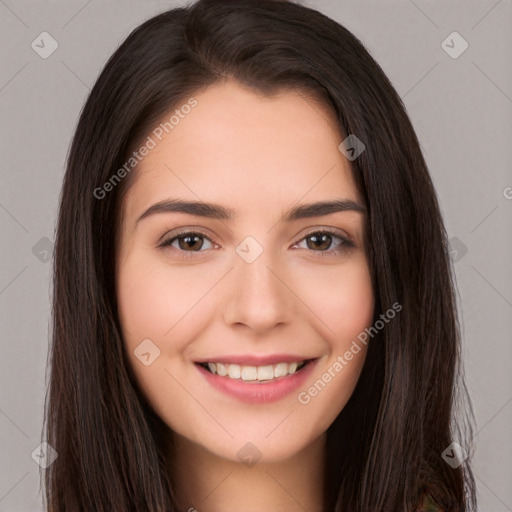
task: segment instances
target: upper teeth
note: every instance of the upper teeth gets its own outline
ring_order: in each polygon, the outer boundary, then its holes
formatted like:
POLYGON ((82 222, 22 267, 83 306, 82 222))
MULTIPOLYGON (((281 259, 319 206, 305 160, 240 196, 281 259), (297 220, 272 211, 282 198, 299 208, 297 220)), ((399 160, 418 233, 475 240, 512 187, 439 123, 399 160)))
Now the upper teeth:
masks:
POLYGON ((212 373, 228 377, 232 379, 241 379, 245 381, 262 381, 290 375, 296 372, 298 368, 302 367, 305 362, 279 363, 274 365, 256 366, 243 366, 235 364, 208 363, 208 368, 212 373))

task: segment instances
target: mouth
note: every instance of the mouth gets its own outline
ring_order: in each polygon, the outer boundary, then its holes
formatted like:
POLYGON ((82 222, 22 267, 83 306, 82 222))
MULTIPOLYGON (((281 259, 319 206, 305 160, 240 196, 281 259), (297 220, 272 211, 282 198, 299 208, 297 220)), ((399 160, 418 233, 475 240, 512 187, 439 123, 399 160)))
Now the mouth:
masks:
POLYGON ((264 383, 273 382, 296 374, 302 371, 309 364, 316 359, 306 359, 289 362, 280 362, 276 364, 258 365, 260 366, 250 365, 229 364, 217 362, 208 362, 196 363, 210 373, 231 380, 257 384, 258 383, 264 383))
POLYGON ((226 397, 250 404, 268 404, 292 396, 300 387, 304 387, 312 375, 321 357, 304 357, 298 354, 276 353, 272 354, 246 354, 215 356, 194 362, 195 366, 206 383, 226 397))
POLYGON ((242 365, 227 361, 221 362, 197 362, 196 366, 207 383, 224 395, 249 404, 266 404, 275 402, 291 395, 306 384, 319 360, 318 358, 310 359, 298 359, 288 362, 282 361, 274 364, 254 365, 242 365))

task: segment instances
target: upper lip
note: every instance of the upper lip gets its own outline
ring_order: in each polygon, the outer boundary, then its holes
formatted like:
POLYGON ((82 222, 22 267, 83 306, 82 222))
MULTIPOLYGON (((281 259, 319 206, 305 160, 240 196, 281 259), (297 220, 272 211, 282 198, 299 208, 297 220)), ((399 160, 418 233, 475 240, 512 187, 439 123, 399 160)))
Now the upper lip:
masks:
POLYGON ((200 364, 211 362, 212 363, 246 365, 259 366, 277 364, 283 362, 288 363, 305 361, 303 360, 316 359, 313 357, 309 357, 301 355, 291 354, 272 354, 268 355, 258 354, 246 354, 242 355, 230 355, 214 356, 200 360, 194 361, 200 364))

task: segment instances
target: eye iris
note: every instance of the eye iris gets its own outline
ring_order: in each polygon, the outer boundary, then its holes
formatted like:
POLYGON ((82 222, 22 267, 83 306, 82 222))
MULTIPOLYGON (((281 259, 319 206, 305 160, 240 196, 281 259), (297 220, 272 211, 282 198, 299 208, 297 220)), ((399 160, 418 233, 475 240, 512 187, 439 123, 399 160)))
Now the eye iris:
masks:
POLYGON ((332 237, 328 234, 315 234, 308 236, 307 240, 308 240, 307 244, 309 249, 328 249, 330 245, 332 237), (312 247, 309 242, 310 240, 314 242, 312 247), (327 244, 326 242, 327 239, 327 244))
POLYGON ((201 235, 195 234, 189 234, 178 237, 179 245, 180 249, 184 250, 195 249, 200 249, 202 246, 202 239, 201 235), (198 239, 200 241, 199 246, 197 243, 198 239))

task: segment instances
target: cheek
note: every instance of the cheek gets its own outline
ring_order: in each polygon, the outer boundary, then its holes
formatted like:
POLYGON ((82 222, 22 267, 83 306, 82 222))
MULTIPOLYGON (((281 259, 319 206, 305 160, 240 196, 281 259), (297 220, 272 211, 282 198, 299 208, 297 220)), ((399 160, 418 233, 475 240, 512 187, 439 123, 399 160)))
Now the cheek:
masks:
POLYGON ((361 332, 366 328, 370 326, 373 318, 374 308, 374 295, 368 267, 365 261, 358 261, 353 267, 350 272, 345 273, 333 292, 338 297, 338 314, 332 313, 332 321, 335 332, 343 333, 343 339, 347 336, 352 340, 361 332))
POLYGON ((330 275, 315 275, 316 283, 326 283, 315 293, 309 292, 308 303, 322 321, 316 323, 323 326, 322 333, 328 345, 328 355, 318 368, 299 400, 303 407, 318 418, 317 430, 325 430, 330 426, 352 395, 360 375, 366 357, 367 345, 358 341, 358 336, 372 324, 374 309, 374 295, 368 267, 365 259, 361 257, 348 262, 334 276, 331 269, 330 275))
POLYGON ((321 322, 323 329, 322 334, 329 343, 334 351, 344 350, 344 346, 371 324, 374 310, 374 296, 368 266, 365 259, 362 255, 347 261, 347 265, 341 265, 334 273, 332 267, 319 268, 313 275, 310 271, 301 284, 300 295, 311 310, 321 322))
POLYGON ((134 251, 123 263, 118 272, 117 283, 118 310, 125 348, 131 368, 141 389, 160 417, 166 417, 166 408, 172 405, 184 409, 188 403, 179 400, 182 394, 172 378, 166 371, 169 367, 174 375, 176 368, 181 368, 180 361, 183 351, 190 339, 200 327, 189 322, 190 317, 187 313, 197 315, 199 297, 206 292, 190 285, 190 275, 185 276, 179 272, 170 272, 168 266, 157 264, 142 251, 134 251), (149 365, 144 364, 143 355, 149 353, 149 365))
POLYGON ((364 363, 367 350, 367 345, 359 341, 358 336, 371 326, 374 312, 374 295, 368 268, 366 260, 358 260, 343 276, 332 291, 337 300, 333 300, 337 307, 328 310, 329 314, 328 321, 336 334, 330 337, 332 350, 331 361, 335 358, 339 363, 339 357, 342 357, 343 368, 340 372, 341 379, 334 386, 341 394, 349 393, 341 402, 343 405, 352 393, 358 379, 364 363))
POLYGON ((169 329, 170 325, 165 325, 163 320, 166 316, 166 311, 172 311, 172 305, 166 292, 166 282, 159 278, 158 274, 150 269, 141 261, 134 257, 127 260, 119 272, 117 293, 119 313, 125 341, 132 349, 145 338, 158 339, 165 329, 169 329))
POLYGON ((117 294, 120 319, 126 344, 133 350, 141 341, 147 338, 154 340, 160 345, 167 339, 165 350, 171 352, 180 348, 180 340, 187 338, 178 335, 182 327, 186 324, 187 316, 197 305, 200 298, 205 292, 202 287, 191 285, 191 274, 176 272, 169 272, 168 266, 156 264, 142 254, 134 254, 125 261, 118 275, 118 281, 117 294))

